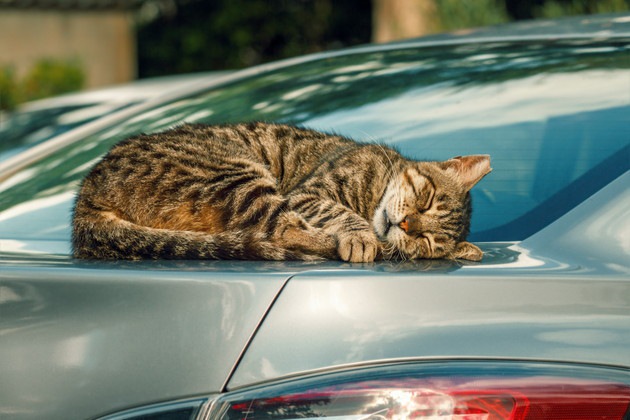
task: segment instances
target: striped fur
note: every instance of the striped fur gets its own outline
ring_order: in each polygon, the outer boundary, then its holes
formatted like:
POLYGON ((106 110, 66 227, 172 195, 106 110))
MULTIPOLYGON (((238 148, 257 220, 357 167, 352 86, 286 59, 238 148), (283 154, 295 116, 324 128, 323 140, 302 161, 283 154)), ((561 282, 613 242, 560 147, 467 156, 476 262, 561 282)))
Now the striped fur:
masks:
POLYGON ((487 156, 457 158, 442 162, 419 162, 407 160, 395 151, 381 145, 357 143, 347 138, 281 124, 247 123, 221 126, 184 125, 162 133, 136 136, 117 144, 92 170, 82 184, 75 206, 73 221, 73 249, 76 258, 115 259, 334 259, 365 262, 380 258, 456 258, 481 259, 481 250, 465 242, 470 218, 469 189, 490 170, 487 156))

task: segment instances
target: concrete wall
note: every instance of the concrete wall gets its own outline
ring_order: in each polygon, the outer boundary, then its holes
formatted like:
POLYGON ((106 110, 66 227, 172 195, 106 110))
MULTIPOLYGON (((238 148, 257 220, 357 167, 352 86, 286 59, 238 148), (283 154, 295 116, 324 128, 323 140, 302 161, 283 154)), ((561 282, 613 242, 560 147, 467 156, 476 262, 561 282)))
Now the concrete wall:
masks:
POLYGON ((29 70, 35 62, 42 58, 69 59, 78 59, 86 73, 86 87, 90 88, 129 81, 136 77, 136 45, 130 13, 125 11, 70 11, 19 9, 0 9, 0 66, 8 65, 13 67, 19 77, 29 70))

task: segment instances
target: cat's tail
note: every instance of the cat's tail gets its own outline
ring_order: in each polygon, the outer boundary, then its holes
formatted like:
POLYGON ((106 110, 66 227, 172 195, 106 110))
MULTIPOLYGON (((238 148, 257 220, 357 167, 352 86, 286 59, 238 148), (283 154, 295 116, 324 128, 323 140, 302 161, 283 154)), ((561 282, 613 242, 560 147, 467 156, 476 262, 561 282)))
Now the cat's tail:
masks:
POLYGON ((210 234, 198 232, 158 229, 137 225, 121 218, 110 212, 102 211, 89 212, 88 217, 74 210, 72 244, 74 257, 85 259, 124 259, 128 260, 149 259, 254 259, 277 260, 295 259, 300 257, 274 244, 258 233, 238 232, 210 234))

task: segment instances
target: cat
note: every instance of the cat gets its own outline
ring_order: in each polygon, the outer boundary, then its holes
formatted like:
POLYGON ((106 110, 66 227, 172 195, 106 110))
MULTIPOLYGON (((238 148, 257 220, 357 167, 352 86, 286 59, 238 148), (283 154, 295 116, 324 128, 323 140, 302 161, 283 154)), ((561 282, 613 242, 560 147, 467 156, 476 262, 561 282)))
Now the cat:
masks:
POLYGON ((483 253, 478 247, 466 241, 471 217, 470 189, 491 170, 489 155, 456 157, 442 162, 426 162, 406 159, 393 149, 382 145, 358 143, 345 137, 284 124, 253 122, 221 125, 185 124, 157 134, 141 134, 120 142, 92 169, 83 181, 74 206, 72 240, 74 257, 88 259, 233 259, 298 260, 336 259, 352 262, 370 262, 376 259, 401 259, 434 258, 481 260, 483 253))

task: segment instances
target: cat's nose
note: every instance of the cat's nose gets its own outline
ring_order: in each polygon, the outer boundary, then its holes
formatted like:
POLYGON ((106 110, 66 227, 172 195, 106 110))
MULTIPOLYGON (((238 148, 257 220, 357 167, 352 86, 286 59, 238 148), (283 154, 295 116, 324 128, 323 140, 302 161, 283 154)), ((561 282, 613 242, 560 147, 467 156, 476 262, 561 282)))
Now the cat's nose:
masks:
POLYGON ((405 217, 402 221, 398 223, 398 227, 407 233, 409 230, 409 221, 407 217, 405 217))

